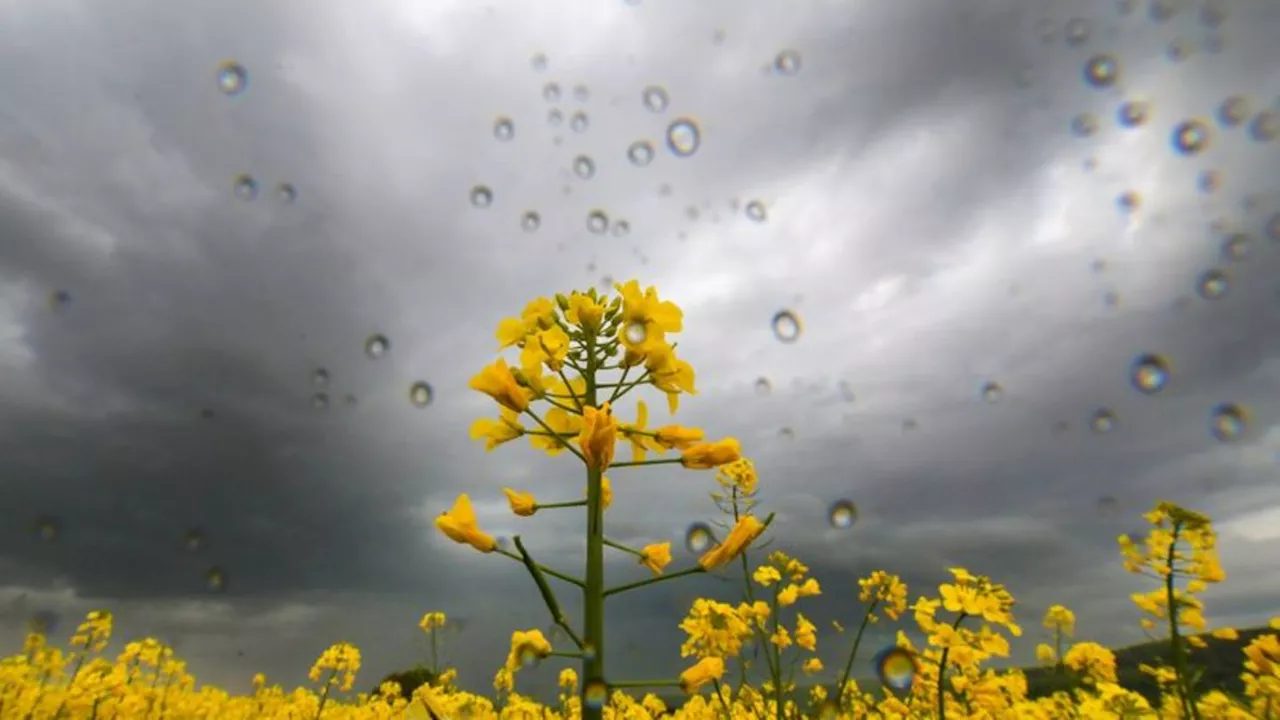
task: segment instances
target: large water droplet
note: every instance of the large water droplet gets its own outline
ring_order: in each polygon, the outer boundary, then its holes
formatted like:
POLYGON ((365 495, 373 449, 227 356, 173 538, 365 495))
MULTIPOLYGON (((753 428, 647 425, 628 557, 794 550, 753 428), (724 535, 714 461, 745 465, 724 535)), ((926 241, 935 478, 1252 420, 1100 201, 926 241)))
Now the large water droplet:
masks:
POLYGON ((1070 123, 1071 133, 1078 137, 1085 138, 1093 136, 1098 130, 1099 124, 1097 118, 1090 113, 1084 112, 1073 117, 1070 123))
POLYGON ((547 118, 548 124, 553 127, 557 127, 561 125, 563 121, 563 113, 558 109, 554 108, 548 111, 547 118))
POLYGON ((609 693, 608 685, 602 680, 598 679, 590 679, 583 685, 583 704, 590 708, 597 710, 602 709, 608 703, 609 693))
POLYGON ((543 87, 542 96, 548 102, 558 102, 561 97, 561 92, 559 84, 555 82, 548 82, 543 87))
POLYGON ((654 149, 651 143, 645 140, 638 140, 630 144, 627 150, 627 157, 632 164, 638 167, 643 167, 648 165, 653 159, 655 155, 654 149))
POLYGON ((754 389, 757 395, 761 395, 762 396, 770 394, 772 387, 770 382, 767 378, 761 377, 754 382, 754 389))
POLYGON ((700 130, 696 122, 689 118, 678 118, 669 125, 666 132, 666 143, 672 153, 680 157, 689 157, 699 149, 701 140, 700 130))
POLYGON ((246 69, 238 63, 233 61, 225 61, 218 66, 215 76, 219 90, 229 96, 235 96, 241 94, 248 86, 248 74, 246 69))
POLYGON ((598 235, 604 234, 607 230, 609 226, 609 221, 607 215, 603 210, 596 209, 589 212, 587 216, 586 223, 587 229, 592 233, 598 235))
POLYGON ((1150 104, 1142 100, 1130 100, 1122 103, 1117 112, 1117 120, 1123 126, 1129 128, 1135 128, 1145 124, 1150 114, 1150 104))
POLYGON ((988 381, 981 386, 980 391, 980 395, 985 402, 992 403, 997 403, 1003 396, 1003 389, 1001 385, 993 381, 988 381))
POLYGON ((1171 370, 1168 362, 1164 357, 1154 354, 1141 354, 1134 359, 1130 368, 1130 381, 1134 388, 1145 394, 1156 394, 1166 387, 1171 376, 1171 370))
POLYGON ((1271 142, 1280 137, 1280 112, 1269 110, 1264 110, 1256 115, 1250 123, 1249 128, 1250 137, 1256 142, 1271 142))
POLYGON ((880 651, 876 656, 873 661, 877 676, 881 683, 887 688, 897 694, 905 694, 910 691, 915 681, 918 671, 917 661, 913 653, 905 648, 897 646, 891 646, 880 651))
POLYGON ((751 200, 746 204, 744 212, 747 218, 755 222, 764 222, 767 218, 767 212, 763 203, 758 200, 751 200))
POLYGON ((328 393, 324 392, 316 392, 312 398, 312 404, 314 409, 319 410, 324 410, 328 408, 330 404, 330 399, 328 393))
POLYGON ((850 500, 842 499, 832 503, 828 510, 828 522, 832 527, 840 529, 846 529, 852 527, 856 522, 858 515, 857 506, 850 500))
POLYGON ((226 572, 220 567, 215 566, 208 569, 205 573, 205 582, 208 589, 214 592, 222 592, 227 589, 228 581, 226 572))
POLYGON ((1241 261, 1247 259, 1252 248, 1253 242, 1250 236, 1245 233, 1233 233, 1223 240, 1222 247, 1222 254, 1224 258, 1233 261, 1241 261))
POLYGON ((665 111, 669 104, 669 96, 664 87, 654 85, 644 88, 641 94, 642 103, 645 108, 654 113, 661 113, 665 111))
POLYGON ((700 554, 708 550, 715 542, 714 536, 709 526, 704 523, 698 522, 690 525, 685 534, 685 541, 687 549, 692 553, 700 554))
POLYGON ((324 368, 316 368, 312 374, 312 384, 318 387, 324 387, 328 385, 330 378, 329 372, 324 368))
POLYGON ((1232 95, 1223 100, 1218 107, 1216 115, 1220 125, 1226 128, 1232 128, 1241 125, 1248 119, 1250 111, 1250 103, 1247 97, 1239 95, 1232 95))
POLYGON ((802 331, 800 320, 794 312, 789 310, 781 310, 774 315, 771 322, 771 327, 776 338, 785 343, 793 343, 798 339, 802 331))
POLYGON ((1096 434, 1106 434, 1111 432, 1115 426, 1117 421, 1115 413, 1110 408, 1100 408, 1091 415, 1089 425, 1092 431, 1096 434))

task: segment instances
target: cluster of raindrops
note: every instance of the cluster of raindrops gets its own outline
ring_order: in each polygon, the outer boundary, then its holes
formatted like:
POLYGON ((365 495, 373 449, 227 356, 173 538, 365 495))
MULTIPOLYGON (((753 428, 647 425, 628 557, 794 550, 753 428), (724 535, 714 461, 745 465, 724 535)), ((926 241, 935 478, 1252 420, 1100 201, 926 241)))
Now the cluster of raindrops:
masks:
MULTIPOLYGON (((230 97, 238 96, 247 89, 249 81, 248 71, 240 63, 229 60, 218 64, 215 73, 215 81, 218 88, 222 93, 230 97)), ((256 200, 260 193, 259 180, 249 173, 240 173, 232 178, 232 195, 241 201, 250 202, 256 200)), ((283 204, 290 204, 297 200, 298 191, 295 185, 289 182, 282 181, 275 184, 275 198, 283 204)))

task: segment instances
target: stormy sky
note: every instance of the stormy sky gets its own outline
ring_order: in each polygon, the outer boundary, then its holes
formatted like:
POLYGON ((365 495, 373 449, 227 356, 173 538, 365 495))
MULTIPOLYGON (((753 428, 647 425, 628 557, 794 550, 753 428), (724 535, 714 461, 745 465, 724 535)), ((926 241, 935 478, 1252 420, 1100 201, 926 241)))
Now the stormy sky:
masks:
MULTIPOLYGON (((739 438, 761 471, 761 511, 777 511, 774 545, 807 560, 826 592, 801 609, 817 620, 857 620, 856 578, 880 567, 903 575, 916 598, 962 565, 1010 586, 1028 632, 1012 659, 1029 662, 1044 608, 1059 601, 1077 610, 1081 637, 1117 645, 1142 639, 1114 544, 1158 498, 1187 504, 1215 518, 1229 582, 1205 595, 1212 624, 1255 625, 1280 610, 1280 284, 1280 6, 1266 0, 847 2, 616 0, 473 3, 17 0, 0 12, 0 645, 14 653, 31 616, 54 614, 63 638, 89 608, 113 609, 121 639, 153 635, 176 645, 200 680, 244 692, 254 671, 293 687, 327 644, 346 639, 364 650, 361 688, 426 656, 417 618, 438 609, 459 621, 444 648, 465 687, 487 689, 512 631, 549 623, 534 586, 518 564, 449 543, 431 524, 461 491, 471 493, 482 526, 503 537, 520 533, 540 562, 580 572, 582 515, 574 509, 513 518, 500 488, 527 489, 546 501, 576 499, 584 481, 573 457, 548 459, 519 441, 487 455, 466 429, 496 409, 466 381, 495 355, 494 326, 536 296, 636 278, 685 310, 679 353, 698 369, 699 395, 684 400, 678 421, 739 438), (1163 361, 1167 376, 1153 393, 1134 388, 1133 362, 1147 353, 1163 361), (682 157, 666 130, 683 118, 698 127, 698 145, 682 157), (826 509, 838 499, 857 503, 853 527, 831 528, 826 509), (782 310, 799 319, 800 334, 779 339, 772 320, 782 310), (1237 427, 1212 419, 1223 403, 1241 409, 1237 427), (429 382, 432 402, 415 408, 408 389, 429 382), (377 358, 365 350, 373 335, 389 342, 377 358)), ((693 561, 682 540, 689 523, 714 519, 712 474, 664 468, 614 471, 607 534, 623 542, 673 541, 677 568, 693 561)), ((703 578, 641 590, 611 602, 611 675, 656 677, 678 670, 679 620, 698 594, 736 599, 734 586, 703 578)), ((610 556, 615 582, 644 576, 626 556, 610 556)), ((521 687, 545 686, 557 673, 553 664, 521 675, 521 687)), ((826 640, 822 655, 833 666, 848 640, 826 640)), ((665 402, 649 396, 651 411, 665 423, 665 402)), ((867 647, 891 641, 885 626, 867 647)))

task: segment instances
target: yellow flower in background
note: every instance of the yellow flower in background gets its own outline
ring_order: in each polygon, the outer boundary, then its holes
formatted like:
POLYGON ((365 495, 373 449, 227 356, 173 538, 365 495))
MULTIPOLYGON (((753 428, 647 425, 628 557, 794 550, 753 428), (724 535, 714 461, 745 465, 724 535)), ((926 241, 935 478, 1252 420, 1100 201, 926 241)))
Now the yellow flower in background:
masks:
POLYGON ((617 440, 618 424, 607 401, 600 408, 588 407, 583 408, 583 424, 578 439, 588 467, 603 472, 613 461, 617 440))
POLYGON ((714 681, 718 681, 723 677, 725 670, 724 660, 718 657, 705 657, 681 673, 679 680, 679 685, 682 690, 687 693, 695 692, 702 687, 714 681))
POLYGON ((537 510, 537 503, 535 498, 532 494, 525 492, 519 492, 509 488, 504 488, 503 491, 507 498, 511 509, 513 513, 519 516, 526 517, 534 515, 537 510))
POLYGON ((466 544, 483 553, 491 553, 497 546, 496 540, 490 535, 480 530, 468 495, 464 493, 459 495, 453 507, 436 518, 436 526, 449 538, 460 544, 466 544))
POLYGON ((722 543, 703 554, 699 560, 699 564, 706 570, 713 570, 731 561, 739 555, 757 538, 764 532, 765 525, 755 517, 750 514, 741 518, 722 543))
POLYGON ((1035 652, 1037 660, 1041 663, 1046 664, 1051 664, 1057 662, 1057 654, 1053 647, 1045 643, 1041 643, 1036 646, 1035 652))
POLYGON ((548 657, 552 651, 552 646, 540 630, 536 629, 512 632, 510 650, 505 667, 512 672, 534 661, 548 657))
POLYGON ((489 396, 502 406, 518 413, 524 412, 529 406, 530 394, 526 389, 520 386, 512 372, 503 359, 499 358, 496 362, 484 368, 470 380, 469 387, 489 396))
POLYGON ((419 627, 425 632, 430 632, 435 629, 444 627, 447 620, 445 613, 441 612, 427 612, 422 617, 419 623, 419 627))
POLYGON ((737 440, 730 437, 711 443, 700 443, 689 447, 684 450, 681 457, 681 462, 684 467, 691 469, 709 469, 737 461, 741 458, 741 446, 737 440))
POLYGON ((1237 630, 1233 628, 1228 627, 1216 629, 1212 632, 1212 636, 1217 639, 1229 641, 1233 641, 1239 639, 1239 634, 1237 630))
POLYGON ((649 569, 656 575, 661 575, 666 566, 672 561, 670 542, 661 542, 647 545, 641 549, 639 563, 649 569))
POLYGON ((1074 613, 1062 605, 1053 605, 1047 610, 1042 622, 1043 626, 1047 629, 1058 632, 1061 632, 1064 637, 1070 637, 1074 634, 1075 620, 1074 613))
POLYGON ((340 691, 349 691, 361 666, 361 655, 359 649, 349 643, 337 643, 324 651, 312 667, 308 676, 312 682, 323 682, 327 686, 337 686, 340 691))

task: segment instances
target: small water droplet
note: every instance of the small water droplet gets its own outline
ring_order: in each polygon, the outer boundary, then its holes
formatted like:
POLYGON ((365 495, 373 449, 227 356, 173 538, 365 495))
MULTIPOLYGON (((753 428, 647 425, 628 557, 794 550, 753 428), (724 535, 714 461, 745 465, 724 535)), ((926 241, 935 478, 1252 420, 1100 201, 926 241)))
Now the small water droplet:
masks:
POLYGON ((799 52, 791 49, 780 51, 775 58, 773 66, 777 73, 784 76, 792 76, 799 72, 802 64, 802 59, 799 52))
POLYGON ((1216 300, 1225 296, 1229 289, 1229 278, 1224 271, 1217 269, 1209 269, 1200 274, 1197 280, 1197 292, 1204 300, 1216 300))
POLYGON ((579 102, 586 102, 590 97, 590 90, 585 84, 576 84, 573 89, 573 95, 575 100, 579 102))
POLYGON ((543 98, 548 102, 558 102, 561 97, 561 92, 559 84, 555 82, 549 82, 544 84, 542 92, 543 98))
POLYGON ((671 152, 679 157, 688 157, 692 155, 699 149, 701 140, 700 130, 696 122, 689 118, 678 118, 669 125, 666 132, 666 139, 667 145, 671 152))
POLYGON ((755 222, 764 222, 767 218, 767 212, 763 203, 758 200, 750 200, 745 207, 745 214, 747 218, 755 222))
POLYGON ((1119 501, 1114 496, 1104 495, 1098 498, 1096 503, 1098 512, 1104 515, 1114 515, 1119 509, 1119 501))
POLYGON ((189 552, 195 552, 201 550, 204 544, 204 533, 198 529, 192 529, 187 531, 184 537, 184 545, 189 552))
POLYGON ((50 516, 44 516, 37 519, 34 524, 34 531, 37 538, 46 542, 51 542, 57 540, 61 534, 61 523, 56 517, 50 516))
POLYGON ((1171 376, 1171 370, 1168 362, 1164 357, 1154 354, 1141 354, 1136 357, 1131 364, 1130 371, 1130 381, 1134 388, 1145 394, 1156 394, 1166 387, 1171 376))
POLYGON ((1199 15, 1199 20, 1201 24, 1207 28, 1216 30, 1224 23, 1228 15, 1228 2, 1225 0, 1206 0, 1202 6, 1199 15))
POLYGON ((219 90, 229 96, 235 96, 241 94, 248 86, 248 72, 242 65, 233 61, 225 61, 218 66, 215 77, 219 90))
POLYGON ((1087 19, 1078 17, 1070 19, 1065 26, 1064 36, 1068 44, 1073 47, 1077 47, 1082 45, 1089 40, 1093 30, 1093 22, 1087 19))
POLYGON ((608 686, 603 680, 597 679, 590 679, 583 685, 583 704, 590 708, 597 710, 603 709, 608 702, 609 690, 608 686))
POLYGON ((612 227, 612 234, 616 237, 626 237, 630 232, 630 222, 624 219, 618 219, 613 222, 612 227))
POLYGON ((1209 426, 1212 437, 1221 442, 1231 442, 1239 439, 1244 435, 1248 422, 1248 413, 1244 408, 1234 403, 1223 403, 1216 406, 1211 410, 1209 426))
POLYGON ((838 384, 838 389, 843 400, 847 402, 851 403, 856 401, 856 394, 851 384, 845 380, 841 380, 838 384))
POLYGON ((486 208, 490 206, 493 200, 493 193, 491 189, 483 185, 477 185, 472 188, 469 195, 470 201, 473 206, 479 208, 486 208))
POLYGON ((544 72, 548 67, 548 57, 543 53, 537 53, 531 57, 530 63, 535 72, 544 72))
POLYGON ((1184 155, 1195 155, 1204 150, 1209 145, 1209 129, 1206 124, 1198 120, 1189 120, 1178 123, 1172 131, 1171 143, 1176 151, 1184 155))
POLYGON ((1276 212, 1269 219, 1266 224, 1265 229, 1268 238, 1274 242, 1280 242, 1280 212, 1276 212))
POLYGON ((980 395, 985 402, 992 403, 997 403, 1003 396, 1003 389, 1001 385, 993 381, 988 381, 983 384, 980 389, 980 395))
POLYGON ((1117 199, 1117 205, 1123 212, 1130 213, 1136 210, 1141 204, 1141 195, 1133 190, 1122 193, 1117 199))
POLYGON ((1117 420, 1115 412, 1108 408, 1098 408, 1091 416, 1089 420, 1089 425, 1092 431, 1096 434, 1106 434, 1111 432, 1115 427, 1117 420))
POLYGON ((607 215, 603 210, 596 209, 589 212, 586 219, 586 225, 588 230, 592 233, 598 235, 604 234, 607 230, 609 226, 609 221, 607 215))
POLYGON ((530 210, 522 214, 520 222, 522 229, 528 232, 534 232, 539 229, 541 221, 540 215, 536 211, 530 210))
POLYGON ((531 643, 524 643, 516 651, 517 660, 521 666, 527 668, 535 666, 540 662, 541 658, 536 649, 531 643))
POLYGON ((1095 88, 1107 88, 1113 86, 1118 79, 1120 71, 1119 61, 1113 56, 1105 53, 1092 56, 1086 63, 1084 69, 1084 79, 1087 84, 1095 88))
POLYGON ((54 311, 60 311, 66 308, 72 302, 72 296, 69 291, 63 290, 56 290, 49 293, 48 304, 50 309, 54 311))
POLYGON ((661 113, 665 111, 669 105, 669 96, 666 90, 662 86, 651 85, 643 89, 641 95, 642 105, 651 112, 657 113, 661 113))
POLYGON ((1084 112, 1073 117, 1070 123, 1071 132, 1078 137, 1085 138, 1093 136, 1098 130, 1099 124, 1097 119, 1092 113, 1084 112))
POLYGON ((1269 110, 1264 110, 1256 115, 1250 123, 1249 128, 1249 135, 1255 142, 1271 142, 1280 136, 1280 112, 1269 110))
POLYGON ((410 387, 409 394, 410 401, 415 407, 422 408, 428 407, 433 399, 433 390, 431 385, 424 381, 417 381, 410 387))
POLYGON ((1233 233, 1224 240, 1222 246, 1222 254, 1225 259, 1232 261, 1242 261, 1248 258, 1253 245, 1252 239, 1248 234, 1242 233, 1233 233))
POLYGON ((1168 59, 1173 62, 1181 62, 1191 57, 1194 52, 1194 48, 1191 42, 1184 38, 1175 38, 1168 44, 1165 54, 1168 59))
POLYGON ((324 368, 316 368, 312 374, 312 384, 318 387, 324 387, 328 385, 330 378, 329 372, 324 368))
POLYGON ((1250 111, 1250 103, 1247 97, 1240 95, 1232 95, 1223 100, 1218 107, 1216 115, 1220 125, 1225 128, 1232 128, 1241 125, 1248 119, 1250 111))
POLYGON ((574 173, 580 178, 586 180, 592 178, 595 173, 595 165, 591 158, 585 155, 579 155, 573 161, 572 165, 574 173))
POLYGON ((208 569, 205 573, 205 582, 208 589, 214 592, 221 592, 227 590, 228 579, 224 570, 219 567, 215 566, 208 569))
POLYGON ((313 395, 312 402, 313 408, 317 410, 323 410, 328 408, 330 403, 329 395, 325 392, 318 392, 313 395))
POLYGON ((638 167, 643 167, 648 165, 653 159, 655 155, 654 149, 651 143, 645 140, 638 140, 630 144, 627 150, 627 157, 632 164, 638 167))
POLYGON ((1165 22, 1171 19, 1178 11, 1182 0, 1151 0, 1149 8, 1149 16, 1153 21, 1160 22, 1165 22))
POLYGON ((691 553, 702 553, 708 550, 715 542, 714 536, 709 526, 704 523, 698 522, 690 525, 685 534, 685 540, 686 546, 691 553))
POLYGON ((366 356, 372 359, 378 359, 384 356, 389 350, 390 344, 388 339, 384 336, 380 334, 373 334, 366 339, 364 346, 366 356))
POLYGON ((583 133, 589 128, 589 119, 586 113, 579 111, 572 114, 570 121, 570 126, 571 130, 577 133, 583 133))
POLYGON ((547 118, 548 124, 553 127, 557 127, 561 125, 563 121, 563 113, 558 109, 554 108, 548 111, 547 118))
POLYGON ((794 440, 795 436, 794 430, 791 427, 785 426, 779 429, 778 434, 779 438, 785 441, 789 441, 794 440))
POLYGON ((785 343, 793 343, 798 339, 802 331, 800 320, 795 313, 789 310, 781 310, 774 314, 771 323, 773 333, 778 340, 785 343))
POLYGON ((251 201, 257 198, 258 192, 258 185, 256 180, 251 176, 247 174, 241 174, 233 177, 232 188, 235 197, 243 201, 251 201))
POLYGON ((1117 121, 1126 128, 1135 128, 1144 125, 1150 116, 1150 104, 1142 100, 1130 100, 1122 103, 1117 112, 1117 121))
POLYGON ((828 510, 828 520, 830 525, 835 528, 842 529, 846 529, 852 527, 856 522, 858 515, 857 507, 852 501, 845 499, 841 499, 831 504, 828 510))
POLYGON ((514 123, 511 118, 504 116, 500 116, 494 120, 493 131, 495 138, 501 141, 510 141, 514 136, 514 123))
POLYGON ((1221 175, 1218 171, 1210 169, 1200 171, 1197 175, 1197 189, 1204 194, 1211 194, 1215 192, 1220 188, 1222 180, 1221 175))
POLYGON ((760 377, 755 381, 754 386, 755 393, 758 395, 763 396, 770 394, 772 387, 770 381, 764 377, 760 377))

